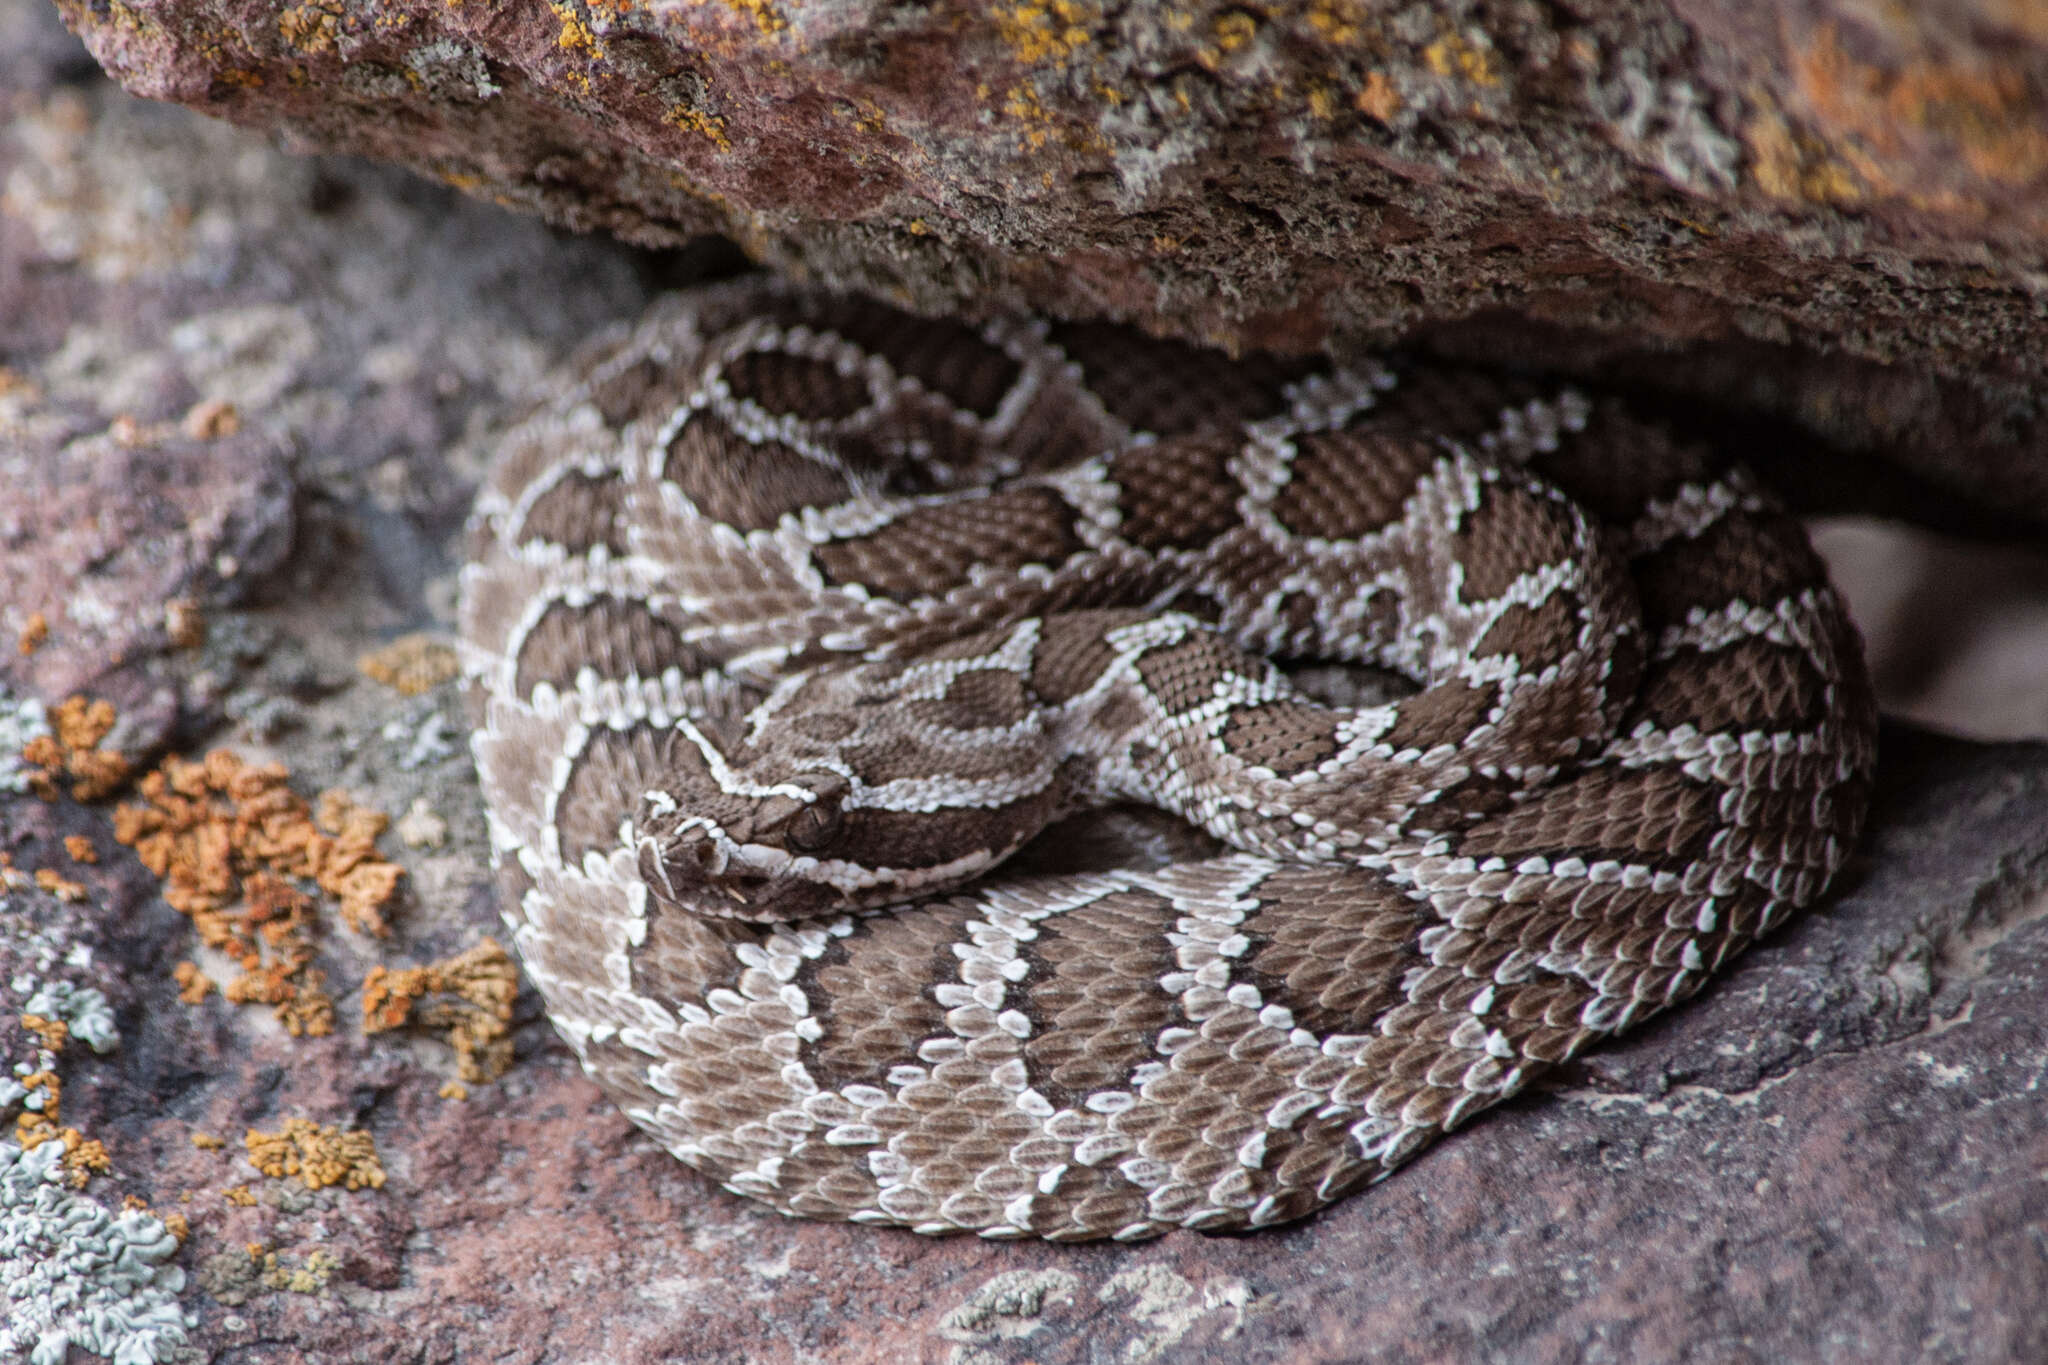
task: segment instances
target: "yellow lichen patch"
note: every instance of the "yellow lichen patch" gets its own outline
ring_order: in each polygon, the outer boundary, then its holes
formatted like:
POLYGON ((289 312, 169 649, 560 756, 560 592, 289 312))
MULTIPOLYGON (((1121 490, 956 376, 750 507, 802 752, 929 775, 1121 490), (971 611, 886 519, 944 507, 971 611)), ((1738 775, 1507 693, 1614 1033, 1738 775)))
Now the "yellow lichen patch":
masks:
MULTIPOLYGON (((787 28, 788 23, 767 0, 724 0, 727 8, 751 20, 758 32, 764 36, 771 36, 787 28)), ((692 0, 692 3, 702 3, 702 0, 692 0)))
POLYGON ((444 1031, 456 1053, 460 1079, 468 1083, 486 1083, 502 1075, 512 1062, 510 1028, 517 985, 516 970, 501 945, 487 937, 467 951, 425 966, 393 970, 374 965, 366 976, 362 988, 365 1033, 381 1032, 408 1024, 444 1031))
POLYGON ((366 676, 395 690, 405 696, 420 695, 459 675, 459 659, 453 646, 435 635, 422 632, 402 636, 383 647, 358 657, 357 668, 366 676))
POLYGON ((253 1207, 256 1202, 254 1194, 244 1185, 234 1185, 222 1191, 223 1198, 228 1204, 238 1207, 253 1207))
POLYGON ((999 36, 1021 62, 1065 61, 1091 42, 1089 26, 1099 18, 1099 11, 1070 0, 1045 0, 1040 3, 1026 3, 995 7, 992 13, 999 36))
POLYGON ((72 1185, 82 1189, 93 1174, 107 1172, 112 1163, 99 1140, 85 1138, 75 1127, 62 1126, 60 1117, 62 1081, 54 1071, 42 1070, 20 1077, 19 1083, 27 1093, 23 1109, 15 1121, 15 1139, 24 1150, 32 1150, 49 1141, 62 1142, 64 1153, 61 1162, 72 1185))
POLYGON ((32 655, 48 637, 49 625, 46 615, 40 611, 34 611, 30 616, 18 634, 17 644, 19 653, 24 656, 32 655))
POLYGON ((1499 83, 1500 75, 1491 50, 1478 44, 1461 34, 1452 32, 1425 47, 1422 54, 1426 63, 1436 75, 1448 78, 1456 76, 1482 87, 1492 87, 1499 83))
POLYGON ((194 963, 188 960, 179 962, 173 970, 173 977, 180 988, 178 1000, 188 1005, 196 1005, 202 1002, 217 984, 194 963))
POLYGON ((226 1140, 210 1134, 196 1132, 190 1135, 190 1140, 193 1147, 200 1150, 220 1150, 226 1146, 226 1140))
POLYGON ((16 1139, 24 1149, 31 1149, 61 1134, 58 1122, 61 1105, 62 1081, 54 1071, 39 1070, 18 1078, 25 1092, 23 1107, 15 1119, 16 1139))
POLYGON ((710 140, 722 150, 730 150, 732 144, 725 130, 725 123, 721 117, 690 107, 678 105, 666 111, 663 117, 666 122, 696 133, 710 140))
POLYGON ((1365 7, 1357 0, 1318 0, 1310 6, 1306 15, 1307 21, 1326 43, 1341 45, 1357 42, 1362 35, 1368 16, 1365 7))
MULTIPOLYGON (((306 1294, 316 1293, 325 1287, 339 1265, 339 1260, 323 1249, 317 1249, 309 1254, 303 1266, 295 1267, 281 1261, 275 1252, 263 1252, 260 1257, 262 1265, 261 1280, 265 1287, 275 1290, 306 1294)), ((252 1250, 252 1259, 258 1258, 252 1250)))
POLYGON ((1864 182, 1848 164, 1833 156, 1819 140, 1803 133, 1795 133, 1780 115, 1768 110, 1751 117, 1742 130, 1751 153, 1751 176, 1759 188, 1776 199, 1846 207, 1861 203, 1869 195, 1864 182))
POLYGON ((86 1139, 75 1128, 65 1128, 61 1136, 66 1150, 62 1162, 74 1187, 84 1188, 93 1174, 107 1174, 111 1169, 111 1159, 99 1139, 86 1139))
POLYGON ((97 852, 89 837, 81 834, 66 835, 63 841, 67 854, 74 862, 87 865, 96 864, 98 860, 97 852))
POLYGON ((310 1190, 337 1184, 351 1191, 381 1187, 386 1180, 370 1134, 363 1131, 342 1132, 332 1125, 319 1125, 302 1118, 287 1119, 282 1131, 269 1135, 250 1128, 243 1141, 250 1160, 264 1175, 274 1178, 297 1176, 310 1190))
POLYGON ((437 1094, 440 1098, 455 1101, 462 1101, 468 1099, 469 1091, 462 1082, 452 1079, 447 1081, 438 1089, 437 1094))
POLYGON ((32 739, 22 750, 22 759, 40 770, 31 776, 31 789, 46 802, 57 799, 59 773, 70 776, 72 798, 85 803, 105 798, 126 783, 132 771, 126 759, 117 753, 100 751, 99 746, 113 727, 117 714, 109 702, 76 695, 67 698, 53 710, 50 719, 53 733, 32 739))

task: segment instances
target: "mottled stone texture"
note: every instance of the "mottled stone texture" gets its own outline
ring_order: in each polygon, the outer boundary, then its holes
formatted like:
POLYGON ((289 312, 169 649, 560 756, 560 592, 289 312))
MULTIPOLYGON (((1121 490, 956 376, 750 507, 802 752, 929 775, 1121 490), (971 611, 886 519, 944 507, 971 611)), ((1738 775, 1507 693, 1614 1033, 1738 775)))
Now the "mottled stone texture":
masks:
MULTIPOLYGON (((119 695, 143 723, 122 742, 286 759, 302 793, 339 783, 394 815, 422 799, 448 826, 441 848, 381 843, 412 875, 385 942, 331 926, 317 948, 340 1022, 332 1038, 291 1040, 260 1006, 179 1005, 170 966, 196 953, 192 930, 110 832, 108 809, 0 795, 0 851, 83 885, 84 902, 12 892, 0 920, 0 1052, 22 1055, 13 981, 25 970, 102 988, 119 1014, 121 1048, 64 1055, 64 1122, 105 1143, 114 1168, 86 1193, 111 1206, 133 1193, 192 1223, 181 1253, 199 1360, 222 1362, 806 1362, 1395 1361, 1999 1362, 2048 1359, 2048 1083, 2048 749, 1887 734, 1874 830, 1844 896, 1763 945, 1697 1004, 1447 1141, 1391 1181, 1303 1226, 1236 1240, 1177 1235, 1140 1248, 1000 1246, 784 1221, 718 1190, 647 1143, 582 1079, 529 998, 520 1003, 517 1065, 462 1103, 437 1097, 453 1058, 431 1038, 361 1034, 359 985, 370 965, 428 962, 497 930, 479 807, 450 688, 407 699, 356 674, 354 657, 401 632, 448 628, 460 520, 482 460, 543 366, 692 267, 543 227, 382 168, 280 154, 258 137, 125 96, 97 78, 39 0, 0 3, 0 575, 0 679, 18 692, 84 683, 119 695), (370 1131, 390 1179, 353 1194, 258 1176, 239 1139, 293 1116, 370 1131), (171 648, 157 594, 198 598, 212 627, 203 647, 171 648), (24 659, 14 640, 31 610, 47 615, 49 639, 24 659), (195 419, 209 401, 234 405, 238 433, 195 419), (90 839, 101 861, 76 864, 64 836, 90 839)), ((1930 649, 1993 587, 1942 562, 1918 587, 1864 618, 1930 649)), ((2006 681, 2039 734, 2041 668, 2006 681)), ((447 9, 483 24, 489 5, 447 9)))
POLYGON ((657 244, 725 232, 768 261, 951 310, 1023 303, 1066 314, 1115 314, 1186 335, 1313 349, 1505 304, 1548 319, 1685 341, 1732 336, 1828 343, 1871 358, 1926 357, 1949 369, 2043 374, 2042 265, 2048 242, 2048 24, 2037 7, 2001 0, 1881 7, 1832 0, 1398 4, 1334 0, 1268 5, 1031 0, 994 4, 736 0, 474 5, 326 0, 58 0, 65 17, 128 88, 319 145, 388 158, 559 222, 657 244))

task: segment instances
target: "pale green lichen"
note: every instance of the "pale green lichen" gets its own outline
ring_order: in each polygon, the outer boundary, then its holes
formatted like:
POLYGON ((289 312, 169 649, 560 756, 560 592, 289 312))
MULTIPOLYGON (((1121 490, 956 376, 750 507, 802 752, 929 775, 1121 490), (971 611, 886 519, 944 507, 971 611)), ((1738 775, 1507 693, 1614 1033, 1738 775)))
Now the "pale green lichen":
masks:
POLYGON ((41 986, 26 1001, 22 1008, 24 1013, 62 1021, 71 1035, 87 1043, 95 1053, 105 1054, 119 1042, 119 1035, 105 995, 94 987, 78 988, 66 982, 56 981, 41 986))
POLYGON ((29 1360, 30 1365, 60 1365, 73 1346, 124 1365, 154 1365, 183 1345, 194 1319, 180 1308, 175 1297, 184 1287, 184 1271, 167 1264, 179 1242, 160 1219, 138 1210, 117 1214, 70 1189, 62 1163, 63 1143, 47 1142, 28 1152, 13 1143, 0 1142, 0 1291, 5 1297, 4 1323, 0 1323, 0 1357, 29 1360))

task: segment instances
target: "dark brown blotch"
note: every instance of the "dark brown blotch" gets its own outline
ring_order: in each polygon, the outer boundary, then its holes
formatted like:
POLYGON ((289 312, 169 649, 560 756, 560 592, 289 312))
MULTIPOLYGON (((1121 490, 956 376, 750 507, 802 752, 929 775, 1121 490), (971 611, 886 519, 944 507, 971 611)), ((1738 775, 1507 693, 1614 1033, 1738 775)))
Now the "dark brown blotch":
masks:
POLYGON ((1288 481, 1275 496, 1271 510, 1282 524, 1298 536, 1337 541, 1357 539, 1378 532, 1399 519, 1419 480, 1438 462, 1442 453, 1427 441, 1397 433, 1355 430, 1295 437, 1288 481))
POLYGON ((626 540, 621 523, 625 492, 624 481, 615 470, 592 474, 573 468, 559 475, 553 485, 533 499, 520 525, 519 542, 524 545, 544 542, 559 545, 573 555, 585 554, 601 544, 614 556, 626 554, 626 540))
POLYGON ((1582 604, 1576 594, 1558 588, 1535 607, 1517 601, 1503 610, 1470 651, 1476 657, 1514 657, 1524 673, 1534 674, 1561 662, 1579 647, 1582 604))
POLYGON ((1153 1045, 1161 1029, 1184 1023, 1177 1000, 1159 987, 1160 978, 1178 967, 1166 932, 1176 914, 1170 901, 1150 892, 1127 890, 1038 922, 1038 936, 1022 948, 1031 969, 1022 983, 1036 1027, 1023 1046, 1032 1084, 1057 1107, 1077 1103, 1091 1091, 1126 1088, 1132 1069, 1159 1059, 1153 1045))
POLYGON ((1597 548, 1568 504, 1534 490, 1508 477, 1483 484, 1477 506, 1467 511, 1450 540, 1451 554, 1464 568, 1461 598, 1467 602, 1481 602, 1501 595, 1524 574, 1547 565, 1563 563, 1597 548))
POLYGON ((662 475, 677 486, 706 518, 745 530, 773 528, 785 514, 806 506, 835 504, 852 494, 853 485, 843 472, 773 439, 747 440, 709 409, 695 412, 670 442, 662 475))
POLYGON ((844 373, 831 361, 779 352, 749 351, 728 359, 720 372, 734 398, 752 401, 772 417, 790 416, 805 422, 840 421, 865 409, 872 400, 866 379, 859 373, 844 373))
POLYGON ((1229 714, 1220 736, 1224 746, 1242 761, 1285 777, 1311 769, 1336 756, 1342 750, 1335 733, 1337 713, 1313 703, 1284 699, 1236 708, 1229 714))
POLYGON ((1111 414, 1134 429, 1166 436, 1221 429, 1286 411, 1285 385, 1327 368, 1326 363, 1316 358, 1286 358, 1260 352, 1233 358, 1218 351, 1151 337, 1109 324, 1075 323, 1053 325, 1048 339, 1081 367, 1085 381, 1111 414))
POLYGON ((1238 442, 1223 435, 1180 439, 1127 447, 1110 461, 1109 476, 1122 491, 1120 534, 1133 545, 1152 551, 1199 549, 1239 524, 1237 501, 1243 490, 1227 468, 1238 442))
POLYGON ((1769 606, 1804 589, 1825 581, 1824 571, 1796 520, 1784 513, 1724 515, 1696 537, 1674 542, 1636 561, 1634 568, 1645 615, 1653 626, 1684 621, 1694 608, 1713 611, 1738 601, 1753 607, 1769 606))
POLYGON ((1458 746, 1499 706, 1498 686, 1490 682, 1474 688, 1458 681, 1448 681, 1428 688, 1395 704, 1397 721, 1381 739, 1397 752, 1409 749, 1426 752, 1440 745, 1458 746))
POLYGON ((1826 715, 1829 683, 1807 650, 1750 637, 1717 651, 1686 649, 1649 667, 1625 730, 1644 719, 1665 730, 1689 723, 1703 733, 1808 730, 1826 715))
POLYGON ((914 508, 873 533, 820 545, 815 553, 816 563, 832 584, 858 584, 901 599, 940 594, 968 581, 973 565, 986 565, 992 570, 1017 569, 1029 565, 1056 567, 1087 547, 1076 531, 1077 514, 1052 490, 1030 487, 1004 490, 985 496, 914 508))
POLYGON ((590 667, 600 679, 656 678, 674 666, 686 676, 697 676, 717 662, 682 639, 679 628, 642 602, 620 596, 600 595, 579 606, 558 600, 550 605, 519 644, 514 686, 517 696, 526 697, 541 682, 550 682, 563 691, 572 687, 581 668, 590 667))

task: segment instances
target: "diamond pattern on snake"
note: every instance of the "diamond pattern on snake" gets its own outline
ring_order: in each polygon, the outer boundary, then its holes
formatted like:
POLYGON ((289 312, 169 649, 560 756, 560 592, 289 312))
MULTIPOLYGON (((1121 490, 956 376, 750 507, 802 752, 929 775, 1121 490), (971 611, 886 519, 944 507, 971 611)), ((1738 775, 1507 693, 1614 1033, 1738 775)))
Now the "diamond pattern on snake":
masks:
POLYGON ((588 347, 509 437, 478 501, 460 608, 479 769, 509 929, 555 1025, 597 1083, 658 1143, 720 1183, 790 1214, 1002 1237, 1143 1239, 1173 1228, 1247 1229, 1296 1219, 1371 1182, 1564 1060, 1696 992, 1739 950, 1823 893, 1856 839, 1870 785, 1876 722, 1855 634, 1797 522, 1739 465, 1612 399, 1453 369, 1229 357, 1109 327, 1016 319, 972 326, 758 280, 682 293, 588 347), (1305 681, 1319 669, 1398 676, 1398 690, 1343 696, 1305 681))

